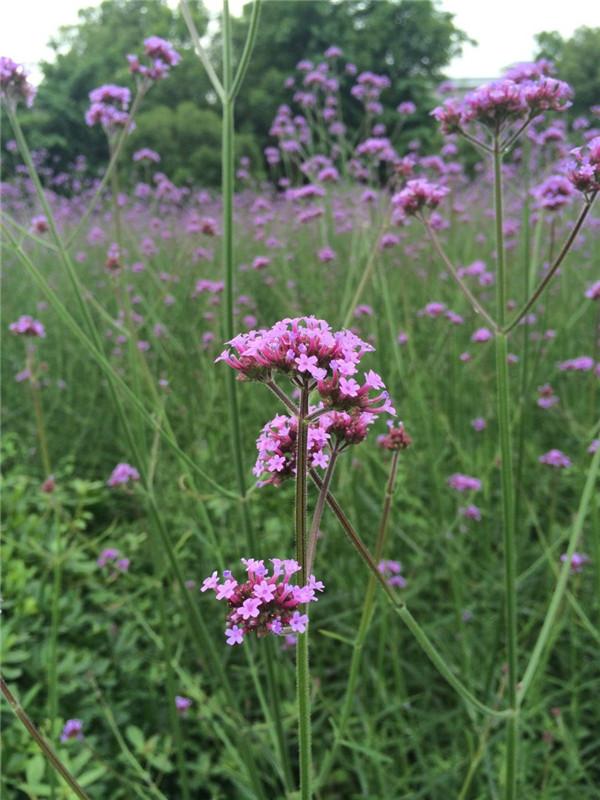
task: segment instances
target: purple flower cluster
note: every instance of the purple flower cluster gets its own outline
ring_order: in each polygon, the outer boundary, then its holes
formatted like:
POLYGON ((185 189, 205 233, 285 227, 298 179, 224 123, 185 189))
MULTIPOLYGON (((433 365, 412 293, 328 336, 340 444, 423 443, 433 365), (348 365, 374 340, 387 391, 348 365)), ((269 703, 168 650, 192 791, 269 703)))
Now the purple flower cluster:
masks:
MULTIPOLYGON (((258 457, 253 472, 256 477, 269 476, 260 481, 260 486, 268 484, 278 485, 286 478, 292 477, 296 471, 296 461, 297 419, 286 415, 277 415, 264 426, 257 440, 258 457)), ((318 419, 316 424, 308 427, 308 464, 310 468, 317 467, 327 468, 329 456, 326 452, 326 446, 330 437, 327 431, 328 424, 326 418, 323 416, 318 419)))
POLYGON ((407 584, 406 579, 401 575, 402 567, 400 562, 392 560, 381 560, 378 565, 378 571, 387 579, 387 583, 391 586, 399 588, 405 588, 407 584))
POLYGON ((412 443, 412 439, 407 433, 402 422, 398 422, 395 426, 391 421, 388 421, 388 432, 377 437, 377 442, 380 447, 387 450, 394 451, 407 449, 412 443))
POLYGON ((59 740, 64 743, 72 739, 83 740, 83 722, 79 719, 68 719, 64 726, 59 740))
POLYGON ((455 473, 449 477, 447 481, 449 487, 457 491, 462 492, 479 491, 482 485, 481 481, 477 478, 463 474, 455 473))
POLYGON ((589 141, 585 147, 577 148, 571 151, 573 162, 570 167, 568 174, 568 178, 576 189, 587 195, 594 193, 600 190, 600 136, 596 136, 589 141))
POLYGON ((97 560, 97 566, 102 569, 107 565, 114 566, 118 572, 127 572, 130 564, 130 560, 126 558, 122 558, 120 551, 116 548, 105 548, 100 554, 97 560))
POLYGON ((333 332, 327 322, 313 317, 301 317, 279 321, 271 328, 240 334, 229 342, 235 352, 226 349, 215 361, 223 361, 238 372, 240 380, 269 380, 275 372, 281 372, 288 376, 295 385, 317 390, 325 407, 346 411, 356 409, 371 414, 388 413, 394 415, 395 411, 380 376, 371 370, 365 373, 362 386, 355 378, 362 355, 375 349, 349 330, 333 332), (372 396, 370 391, 380 391, 378 395, 372 396))
POLYGON ((157 36, 152 36, 144 40, 144 55, 152 62, 148 65, 141 64, 139 56, 130 54, 127 59, 131 73, 150 81, 157 81, 166 78, 170 69, 178 64, 181 58, 179 54, 169 42, 157 36))
POLYGON ((121 485, 125 485, 132 481, 138 481, 140 477, 138 470, 132 466, 126 463, 117 464, 107 482, 107 486, 114 487, 121 485))
POLYGON ((461 131, 464 126, 472 122, 479 123, 496 132, 515 122, 533 118, 546 111, 566 111, 571 105, 572 90, 566 83, 537 72, 532 74, 532 79, 515 81, 509 77, 483 85, 466 95, 462 101, 451 97, 431 112, 434 117, 440 124, 442 133, 449 134, 461 131))
POLYGON ((91 104, 85 116, 86 123, 90 126, 100 124, 109 134, 128 125, 130 121, 128 110, 132 94, 128 88, 111 84, 107 84, 96 88, 90 92, 89 97, 91 104))
POLYGON ((571 459, 558 449, 552 449, 539 457, 538 461, 543 464, 559 469, 569 468, 572 464, 571 459))
POLYGON ((274 568, 270 576, 263 560, 243 559, 247 574, 247 580, 239 584, 228 569, 223 572, 223 583, 219 582, 217 570, 204 580, 201 591, 214 590, 217 599, 227 602, 229 607, 227 627, 225 633, 228 645, 242 644, 246 635, 254 632, 259 638, 270 634, 279 635, 291 632, 305 633, 308 623, 308 615, 301 612, 300 607, 317 600, 316 592, 324 590, 324 584, 311 575, 306 586, 290 584, 290 577, 301 570, 300 565, 293 559, 282 560, 275 558, 270 560, 274 568))
MULTIPOLYGON (((570 561, 570 568, 571 572, 576 574, 582 572, 584 565, 590 561, 590 559, 588 555, 584 553, 574 552, 570 561)), ((568 557, 567 553, 563 553, 560 558, 561 562, 564 563, 568 562, 568 557)))
POLYGON ((561 209, 570 202, 574 194, 574 190, 572 182, 564 176, 556 175, 552 175, 531 190, 531 194, 535 198, 537 207, 552 211, 561 209))
POLYGON ((36 93, 36 89, 27 79, 27 73, 22 65, 18 64, 8 57, 0 56, 0 97, 12 106, 16 106, 19 101, 25 101, 27 107, 31 107, 36 93))
POLYGON ((432 183, 425 179, 414 179, 407 182, 406 186, 392 197, 392 205, 396 212, 395 221, 399 221, 408 215, 415 215, 421 212, 424 208, 435 209, 443 199, 449 192, 448 188, 432 183))
POLYGON ((44 326, 41 322, 28 315, 21 315, 17 321, 10 324, 8 329, 14 334, 32 337, 44 338, 46 334, 44 326))

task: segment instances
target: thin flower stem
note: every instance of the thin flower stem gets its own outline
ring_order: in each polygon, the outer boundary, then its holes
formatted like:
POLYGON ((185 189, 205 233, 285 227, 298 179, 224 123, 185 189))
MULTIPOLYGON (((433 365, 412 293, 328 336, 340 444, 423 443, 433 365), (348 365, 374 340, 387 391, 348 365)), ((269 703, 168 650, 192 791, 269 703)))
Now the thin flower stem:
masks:
POLYGON ((433 229, 428 219, 423 216, 421 220, 430 239, 437 253, 472 306, 476 313, 480 314, 495 332, 498 328, 497 324, 473 294, 470 289, 458 274, 457 270, 450 260, 443 247, 436 233, 433 229))
MULTIPOLYGON (((308 425, 307 421, 309 402, 309 390, 305 384, 301 389, 297 421, 296 475, 295 490, 295 519, 296 559, 301 566, 299 575, 300 585, 306 585, 308 578, 306 525, 307 481, 308 462, 307 457, 308 435, 308 425)), ((307 628, 306 632, 298 635, 296 669, 298 707, 300 794, 301 800, 310 800, 312 796, 312 775, 310 703, 310 683, 308 637, 309 632, 307 628)), ((306 604, 300 607, 300 613, 306 614, 306 604)))
POLYGON ((570 250, 584 222, 592 207, 594 201, 598 193, 594 192, 583 207, 575 224, 562 246, 555 260, 530 297, 508 325, 502 328, 505 334, 509 334, 519 323, 537 301, 554 275, 561 265, 564 259, 570 250))
MULTIPOLYGON (((443 677, 450 684, 466 703, 482 713, 499 718, 512 717, 514 712, 510 709, 500 711, 491 708, 477 699, 454 674, 421 627, 416 621, 404 603, 398 599, 393 591, 379 571, 372 556, 349 521, 330 491, 327 496, 327 502, 343 528, 345 534, 383 590, 387 598, 426 654, 443 677)), ((321 488, 322 482, 316 471, 310 470, 309 474, 317 488, 321 488)))
MULTIPOLYGON (((82 230, 90 216, 97 206, 101 198, 102 194, 113 174, 113 172, 119 159, 129 132, 129 124, 122 128, 111 150, 109 162, 106 170, 89 204, 75 228, 64 241, 64 248, 68 249, 82 230)), ((133 120, 144 96, 146 91, 141 85, 134 98, 129 115, 129 123, 133 120)))
POLYGON ((259 22, 262 0, 254 0, 249 27, 245 43, 232 85, 229 91, 228 96, 233 100, 236 98, 243 82, 250 62, 255 43, 259 22))
POLYGON ((223 86, 212 66, 209 58, 200 41, 199 35, 191 14, 188 3, 184 0, 180 0, 180 8, 192 40, 196 52, 208 76, 212 86, 219 99, 223 101, 225 97, 225 91, 223 86))
POLYGON ((331 482, 337 459, 339 455, 339 450, 335 446, 331 453, 330 458, 323 480, 323 484, 318 496, 313 515, 308 539, 307 570, 308 576, 312 573, 316 549, 318 535, 321 521, 326 502, 326 498, 331 482))
POLYGON ((0 690, 10 706, 12 710, 53 767, 62 778, 76 796, 82 800, 90 800, 89 796, 79 784, 67 768, 59 758, 52 747, 36 727, 10 690, 2 677, 0 675, 0 690))
MULTIPOLYGON (((334 741, 323 762, 317 783, 318 786, 323 786, 326 782, 339 750, 340 744, 344 737, 354 702, 362 657, 363 649, 372 617, 374 606, 377 581, 372 572, 369 577, 358 630, 354 643, 349 673, 343 702, 335 732, 334 741)), ((374 561, 378 564, 384 551, 390 510, 396 478, 400 451, 394 451, 392 458, 384 499, 374 554, 374 561)), ((321 493, 325 491, 325 479, 321 493)))
POLYGON ((571 559, 581 536, 585 520, 596 489, 596 483, 600 465, 600 447, 594 455, 590 467, 573 526, 568 546, 565 560, 561 568, 556 586, 552 595, 542 627, 523 677, 519 685, 517 699, 518 705, 522 704, 535 676, 553 630, 558 612, 564 595, 566 591, 571 565, 571 559))
POLYGON ((493 153, 492 148, 488 145, 471 135, 461 128, 459 132, 464 138, 476 147, 482 150, 487 153, 493 153))
MULTIPOLYGON (((232 47, 231 24, 228 0, 224 0, 223 5, 222 37, 223 41, 223 75, 221 164, 222 168, 222 254, 225 290, 224 291, 224 317, 223 324, 225 341, 234 337, 234 235, 233 212, 234 180, 234 133, 233 100, 230 96, 232 81, 232 47)), ((237 386, 234 371, 227 370, 226 378, 232 453, 238 492, 243 501, 247 493, 244 464, 237 386)), ((256 542, 247 503, 241 502, 242 522, 248 547, 252 553, 256 548, 256 542)))
MULTIPOLYGON (((517 563, 515 525, 515 500, 512 451, 507 338, 505 333, 497 332, 496 341, 497 400, 501 463, 501 482, 504 564, 506 631, 508 663, 508 700, 513 716, 508 720, 505 758, 504 793, 506 800, 516 800, 517 792, 518 711, 517 700, 518 660, 516 567, 517 563)), ((503 230, 502 159, 498 133, 494 140, 494 198, 496 225, 497 288, 497 319, 500 327, 504 327, 506 308, 507 286, 503 230)))
POLYGON ((50 476, 52 472, 47 441, 39 384, 34 374, 33 365, 31 362, 30 369, 31 375, 30 384, 36 428, 40 451, 40 455, 44 472, 44 477, 50 476))
POLYGON ((265 384, 276 397, 282 402, 286 409, 296 416, 298 415, 298 409, 290 399, 273 380, 265 381, 265 384))
POLYGON ((360 281, 358 286, 347 310, 342 324, 342 328, 347 328, 352 318, 353 313, 357 306, 364 290, 373 272, 379 252, 379 243, 382 235, 389 223, 387 213, 383 218, 382 222, 377 231, 373 243, 372 248, 360 281))
POLYGON ((516 142, 521 135, 531 123, 535 117, 531 116, 526 119, 526 120, 516 131, 513 135, 508 138, 505 142, 499 145, 500 152, 504 154, 508 152, 516 142))

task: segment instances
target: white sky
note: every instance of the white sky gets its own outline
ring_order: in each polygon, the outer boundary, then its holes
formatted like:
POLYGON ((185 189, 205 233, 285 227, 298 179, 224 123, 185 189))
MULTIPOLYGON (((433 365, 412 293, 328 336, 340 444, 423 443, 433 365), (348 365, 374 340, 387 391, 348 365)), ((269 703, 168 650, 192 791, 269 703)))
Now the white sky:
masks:
MULTIPOLYGON (((534 35, 541 30, 556 30, 566 37, 570 36, 576 28, 585 25, 593 27, 600 26, 600 3, 588 0, 501 0, 438 0, 439 7, 454 14, 456 25, 478 42, 478 46, 465 46, 463 55, 452 62, 447 71, 450 77, 492 78, 497 76, 503 67, 515 62, 531 60, 534 49, 534 35)), ((5 0, 0 23, 0 55, 8 56, 32 69, 34 80, 39 74, 36 70, 37 63, 52 56, 46 44, 60 26, 76 22, 78 8, 100 4, 98 0, 5 0)), ((204 0, 207 7, 216 14, 221 7, 221 0, 204 0)), ((246 0, 230 0, 231 13, 238 13, 246 0)))

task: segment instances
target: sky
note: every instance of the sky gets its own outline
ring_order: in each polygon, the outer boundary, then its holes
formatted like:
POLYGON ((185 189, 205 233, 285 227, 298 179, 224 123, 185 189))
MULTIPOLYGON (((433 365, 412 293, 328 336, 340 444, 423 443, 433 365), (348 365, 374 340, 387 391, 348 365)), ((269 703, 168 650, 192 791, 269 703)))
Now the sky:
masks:
MULTIPOLYGON (((600 27, 600 3, 588 0, 502 0, 495 2, 489 0, 438 0, 439 9, 455 14, 455 24, 479 43, 475 46, 465 45, 463 54, 449 65, 447 73, 450 78, 496 78, 504 67, 514 62, 531 60, 534 50, 534 35, 542 30, 556 30, 565 37, 569 37, 578 26, 600 27)), ((19 2, 6 0, 0 23, 0 53, 26 65, 31 70, 34 83, 40 74, 36 67, 40 61, 51 57, 52 53, 47 46, 48 41, 60 26, 76 23, 78 8, 99 4, 99 0, 23 0, 19 2)), ((211 13, 218 13, 221 7, 221 0, 204 0, 211 13)), ((238 13, 246 0, 230 0, 231 13, 238 13)))

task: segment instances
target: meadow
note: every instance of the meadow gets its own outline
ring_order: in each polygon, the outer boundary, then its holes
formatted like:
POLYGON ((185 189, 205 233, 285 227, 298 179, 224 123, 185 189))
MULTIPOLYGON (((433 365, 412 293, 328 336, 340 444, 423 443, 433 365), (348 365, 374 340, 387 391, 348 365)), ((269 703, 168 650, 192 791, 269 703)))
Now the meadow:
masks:
POLYGON ((266 181, 248 158, 233 161, 233 109, 251 53, 253 30, 234 70, 224 24, 224 73, 210 75, 223 108, 223 190, 176 185, 160 169, 159 153, 138 150, 132 186, 118 178, 127 131, 146 92, 177 69, 177 51, 154 36, 131 67, 133 92, 108 85, 92 96, 89 122, 105 128, 112 156, 102 179, 86 173, 84 157, 58 175, 29 150, 18 123, 19 105, 32 97, 22 70, 3 62, 2 95, 21 167, 3 186, 3 613, 2 617, 3 791, 6 798, 328 799, 595 798, 600 780, 600 726, 598 660, 600 605, 599 396, 600 362, 600 222, 592 207, 600 184, 600 141, 594 120, 598 107, 572 127, 562 121, 571 91, 546 64, 520 65, 494 86, 443 100, 435 113, 444 134, 438 153, 395 152, 392 131, 382 130, 377 118, 386 76, 357 72, 355 99, 365 107, 358 140, 347 137, 334 76, 348 67, 335 46, 317 62, 300 64, 289 100, 273 122, 266 181))

